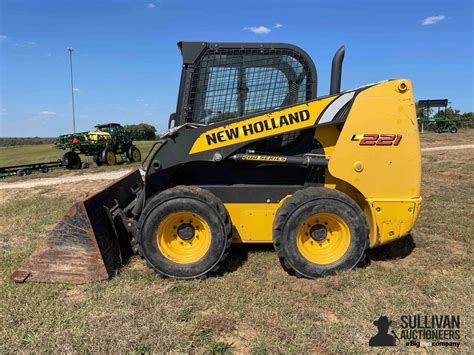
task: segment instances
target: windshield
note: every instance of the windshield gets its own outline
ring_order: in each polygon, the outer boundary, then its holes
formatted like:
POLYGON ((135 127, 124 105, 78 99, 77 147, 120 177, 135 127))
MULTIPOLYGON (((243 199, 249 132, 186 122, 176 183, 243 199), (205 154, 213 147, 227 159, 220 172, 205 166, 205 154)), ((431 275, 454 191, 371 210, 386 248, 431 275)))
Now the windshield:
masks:
POLYGON ((306 101, 311 97, 310 86, 307 79, 309 75, 309 68, 297 54, 287 50, 225 50, 218 53, 212 52, 205 53, 193 74, 189 98, 188 122, 193 122, 207 124, 271 109, 306 101))

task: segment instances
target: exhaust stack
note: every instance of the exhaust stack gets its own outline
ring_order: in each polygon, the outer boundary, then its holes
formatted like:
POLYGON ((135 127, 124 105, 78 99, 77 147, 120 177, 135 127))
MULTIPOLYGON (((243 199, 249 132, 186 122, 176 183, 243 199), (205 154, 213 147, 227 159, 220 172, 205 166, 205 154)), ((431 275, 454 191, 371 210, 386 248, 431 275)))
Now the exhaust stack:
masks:
POLYGON ((330 95, 334 95, 339 93, 341 88, 342 68, 342 64, 344 59, 345 51, 345 47, 341 46, 336 53, 333 58, 332 63, 331 77, 330 86, 330 95))

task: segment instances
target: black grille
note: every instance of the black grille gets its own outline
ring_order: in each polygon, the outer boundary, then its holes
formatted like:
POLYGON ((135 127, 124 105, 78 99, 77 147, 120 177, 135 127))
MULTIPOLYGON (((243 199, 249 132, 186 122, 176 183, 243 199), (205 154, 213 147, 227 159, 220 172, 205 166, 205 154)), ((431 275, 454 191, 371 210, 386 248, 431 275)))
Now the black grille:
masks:
POLYGON ((300 54, 294 51, 286 49, 220 49, 206 51, 196 66, 192 76, 186 115, 186 121, 208 124, 230 118, 242 116, 306 101, 312 98, 310 68, 300 54))
POLYGON ((351 100, 345 104, 338 112, 333 119, 332 122, 341 122, 345 121, 350 110, 352 104, 352 100, 351 100))

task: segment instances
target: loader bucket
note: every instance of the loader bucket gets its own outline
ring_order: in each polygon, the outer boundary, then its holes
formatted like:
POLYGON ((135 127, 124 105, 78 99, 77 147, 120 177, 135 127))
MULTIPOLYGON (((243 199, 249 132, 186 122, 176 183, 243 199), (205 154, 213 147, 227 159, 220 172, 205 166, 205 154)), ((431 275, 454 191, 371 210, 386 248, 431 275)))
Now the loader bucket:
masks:
POLYGON ((11 277, 15 282, 55 282, 80 284, 107 279, 114 274, 123 263, 133 254, 130 242, 131 236, 122 223, 122 209, 133 201, 143 182, 139 170, 137 169, 132 172, 110 184, 104 189, 73 204, 64 217, 54 228, 47 238, 11 277))

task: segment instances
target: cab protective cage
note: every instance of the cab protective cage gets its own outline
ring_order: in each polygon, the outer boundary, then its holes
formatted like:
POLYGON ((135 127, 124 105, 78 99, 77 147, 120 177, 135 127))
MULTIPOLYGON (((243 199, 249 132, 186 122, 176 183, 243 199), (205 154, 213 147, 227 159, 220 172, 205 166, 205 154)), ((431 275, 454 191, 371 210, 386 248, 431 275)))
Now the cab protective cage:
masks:
MULTIPOLYGON (((265 102, 258 102, 259 98, 254 98, 245 108, 245 102, 248 98, 250 89, 247 85, 247 81, 265 80, 267 85, 275 85, 274 81, 276 72, 266 71, 256 72, 256 68, 260 67, 273 68, 284 73, 288 82, 293 88, 288 97, 277 106, 289 105, 295 101, 295 94, 299 95, 298 99, 306 101, 317 98, 317 72, 314 63, 309 55, 299 47, 290 44, 278 43, 239 43, 235 42, 223 43, 193 42, 179 42, 178 46, 181 52, 183 63, 177 103, 176 113, 171 115, 170 122, 175 121, 174 125, 178 126, 191 122, 198 122, 203 113, 203 99, 202 89, 209 81, 209 69, 213 67, 220 72, 214 87, 214 92, 223 88, 218 86, 233 77, 233 87, 226 87, 231 91, 219 99, 226 101, 227 106, 221 108, 233 109, 239 117, 267 109, 273 108, 271 104, 280 98, 283 93, 284 81, 278 80, 279 87, 274 88, 265 102), (246 74, 246 68, 254 68, 253 73, 246 74), (295 86, 300 86, 304 83, 298 93, 294 90, 295 86), (236 99, 234 103, 229 102, 229 98, 234 95, 236 99), (285 61, 283 56, 290 60, 285 61), (256 107, 259 103, 261 107, 256 107)), ((214 102, 207 110, 219 107, 219 102, 214 102)))

